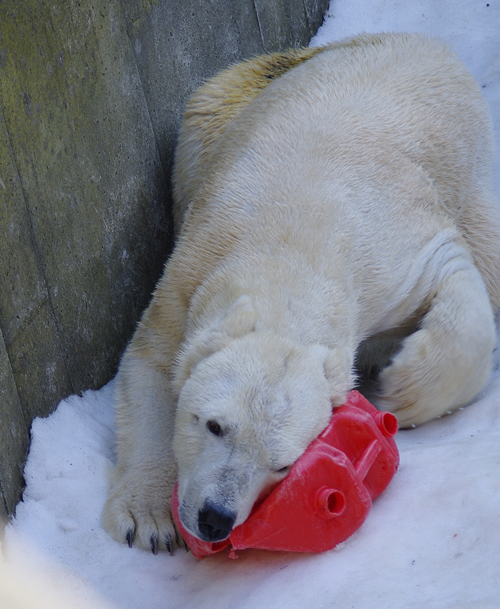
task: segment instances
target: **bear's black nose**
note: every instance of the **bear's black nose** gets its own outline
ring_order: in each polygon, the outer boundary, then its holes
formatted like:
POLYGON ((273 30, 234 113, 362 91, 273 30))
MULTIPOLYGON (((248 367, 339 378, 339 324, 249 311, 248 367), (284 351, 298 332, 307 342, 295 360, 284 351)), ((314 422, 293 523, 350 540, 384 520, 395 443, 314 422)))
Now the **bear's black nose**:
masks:
POLYGON ((231 531, 237 516, 223 507, 216 505, 207 500, 199 512, 198 519, 198 526, 201 537, 205 541, 213 542, 220 541, 228 537, 231 531))

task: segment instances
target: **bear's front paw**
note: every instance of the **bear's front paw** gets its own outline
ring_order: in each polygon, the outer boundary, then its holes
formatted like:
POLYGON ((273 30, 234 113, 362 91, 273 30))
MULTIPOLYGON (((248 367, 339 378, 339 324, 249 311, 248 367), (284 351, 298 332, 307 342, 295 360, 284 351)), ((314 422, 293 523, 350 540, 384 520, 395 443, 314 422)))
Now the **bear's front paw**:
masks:
POLYGON ((155 555, 160 550, 167 550, 171 555, 176 547, 186 547, 184 541, 174 525, 171 514, 170 501, 172 490, 163 486, 152 486, 129 481, 122 481, 113 487, 107 500, 103 512, 103 525, 110 535, 116 540, 122 543, 127 543, 130 547, 134 544, 144 549, 151 550, 155 555))

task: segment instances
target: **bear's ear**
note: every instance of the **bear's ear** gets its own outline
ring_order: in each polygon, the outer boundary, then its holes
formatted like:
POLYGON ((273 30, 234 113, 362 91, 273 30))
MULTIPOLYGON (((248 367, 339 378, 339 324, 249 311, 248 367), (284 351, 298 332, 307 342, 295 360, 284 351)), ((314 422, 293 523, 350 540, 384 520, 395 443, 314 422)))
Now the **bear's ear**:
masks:
POLYGON ((353 359, 347 348, 336 348, 332 349, 328 349, 324 362, 324 374, 329 384, 330 392, 330 396, 333 406, 339 406, 343 404, 348 393, 355 383, 355 376, 353 370, 353 359))
POLYGON ((256 325, 257 315, 248 296, 242 294, 226 311, 223 316, 208 328, 197 332, 188 337, 178 355, 174 379, 174 389, 178 395, 181 389, 193 370, 200 361, 213 353, 222 349, 232 340, 243 336, 253 331, 256 325))

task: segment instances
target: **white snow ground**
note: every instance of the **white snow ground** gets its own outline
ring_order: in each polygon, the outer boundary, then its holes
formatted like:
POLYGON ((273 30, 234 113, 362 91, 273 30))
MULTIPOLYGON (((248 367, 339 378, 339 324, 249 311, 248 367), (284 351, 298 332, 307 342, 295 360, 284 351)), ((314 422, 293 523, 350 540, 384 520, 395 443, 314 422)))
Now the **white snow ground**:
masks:
MULTIPOLYGON (((36 419, 32 428, 33 442, 25 473, 27 488, 14 520, 7 528, 2 550, 9 564, 0 565, 0 609, 82 608, 147 609, 181 608, 254 609, 279 608, 432 609, 498 609, 500 605, 500 387, 499 356, 488 385, 474 404, 452 415, 396 436, 401 455, 401 468, 386 492, 375 502, 366 523, 341 548, 319 555, 300 555, 247 550, 232 562, 224 553, 199 561, 186 552, 157 556, 113 542, 100 527, 100 514, 106 491, 106 471, 112 459, 114 382, 99 391, 67 399, 48 419, 36 419), (12 601, 14 589, 19 599, 12 601)), ((463 58, 481 86, 494 118, 498 142, 500 135, 500 0, 333 0, 324 24, 313 44, 322 44, 364 31, 420 31, 441 37, 463 58)), ((500 158, 497 154, 495 182, 500 193, 500 158)))

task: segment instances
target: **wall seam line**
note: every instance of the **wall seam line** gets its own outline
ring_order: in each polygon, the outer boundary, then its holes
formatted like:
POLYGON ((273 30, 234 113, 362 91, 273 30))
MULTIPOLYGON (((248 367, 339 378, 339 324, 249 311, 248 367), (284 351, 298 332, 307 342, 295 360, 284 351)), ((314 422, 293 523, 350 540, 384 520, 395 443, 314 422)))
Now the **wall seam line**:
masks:
MULTIPOLYGON (((74 385, 67 363, 68 359, 63 338, 64 335, 59 326, 45 271, 43 267, 43 262, 40 249, 37 240, 33 224, 33 218, 19 170, 15 153, 12 145, 12 141, 3 109, 0 105, 2 117, 6 132, 7 138, 12 160, 14 166, 22 196, 27 219, 31 244, 39 272, 47 293, 47 300, 49 309, 55 329, 56 335, 60 342, 58 348, 63 356, 63 364, 72 393, 74 393, 74 385)), ((11 365, 10 356, 6 343, 5 346, 10 363, 11 365)), ((17 391, 17 382, 14 376, 17 391)), ((21 409, 23 407, 21 402, 21 409)))
POLYGON ((252 0, 252 5, 254 9, 259 30, 259 34, 262 44, 264 50, 267 54, 269 52, 267 48, 266 49, 266 44, 264 40, 262 28, 256 3, 256 0, 252 0))
POLYGON ((312 31, 312 25, 309 17, 308 10, 306 4, 306 0, 302 0, 303 8, 308 28, 309 32, 309 45, 311 38, 315 35, 312 31))
POLYGON ((123 0, 120 0, 120 4, 123 20, 124 18, 125 28, 127 33, 128 41, 134 60, 135 66, 141 87, 142 94, 147 112, 149 125, 154 138, 155 149, 161 168, 163 178, 170 194, 171 194, 170 178, 169 173, 164 165, 163 159, 160 153, 160 148, 158 138, 153 120, 152 119, 150 106, 148 98, 146 94, 144 84, 135 49, 135 45, 133 42, 132 29, 135 23, 144 17, 144 14, 131 21, 127 22, 126 15, 123 5, 123 0))

